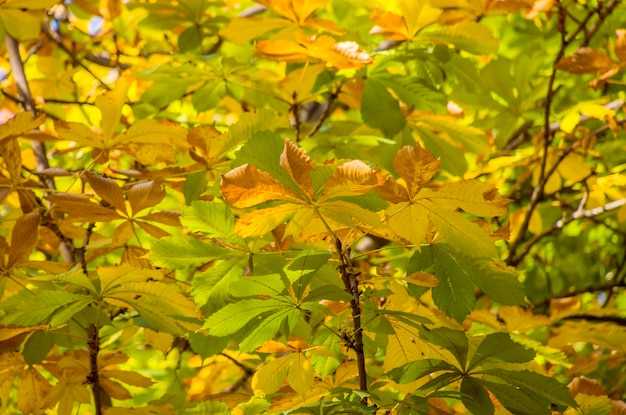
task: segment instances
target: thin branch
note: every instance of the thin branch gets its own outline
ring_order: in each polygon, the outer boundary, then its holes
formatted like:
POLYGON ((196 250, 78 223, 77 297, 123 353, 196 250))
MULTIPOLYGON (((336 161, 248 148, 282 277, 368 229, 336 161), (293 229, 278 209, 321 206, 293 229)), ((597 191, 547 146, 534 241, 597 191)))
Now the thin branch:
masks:
POLYGON ((63 40, 58 33, 54 32, 49 26, 48 24, 43 24, 42 29, 45 34, 62 50, 68 55, 75 64, 81 67, 95 79, 103 87, 108 90, 111 90, 112 88, 102 80, 80 59, 76 56, 74 52, 63 43, 63 40))
MULTIPOLYGON (((344 250, 340 239, 335 237, 335 245, 340 261, 339 269, 346 291, 352 295, 351 305, 353 322, 353 330, 351 338, 347 338, 347 343, 351 349, 355 352, 357 360, 357 365, 359 377, 359 388, 363 391, 367 391, 367 374, 366 370, 361 319, 361 311, 359 283, 357 278, 360 273, 355 271, 350 257, 350 248, 344 250)), ((361 399, 361 404, 367 405, 367 398, 361 399)))
POLYGON ((307 138, 309 138, 316 134, 320 129, 326 120, 332 112, 333 107, 334 103, 341 91, 342 84, 337 87, 336 91, 332 92, 326 102, 326 106, 318 121, 312 130, 307 134, 307 138))
POLYGON ((525 244, 523 249, 519 254, 507 261, 507 264, 511 266, 516 266, 521 262, 530 251, 532 247, 545 237, 557 232, 564 228, 568 224, 580 218, 594 218, 599 215, 617 209, 626 204, 626 199, 621 199, 607 203, 606 205, 586 210, 580 208, 573 212, 571 216, 559 220, 546 230, 536 235, 525 244))
POLYGON ((587 46, 592 38, 597 32, 600 27, 605 20, 614 10, 621 2, 621 0, 613 0, 604 7, 603 6, 604 2, 599 2, 598 7, 597 13, 599 17, 593 26, 585 32, 585 36, 581 43, 581 46, 587 46))

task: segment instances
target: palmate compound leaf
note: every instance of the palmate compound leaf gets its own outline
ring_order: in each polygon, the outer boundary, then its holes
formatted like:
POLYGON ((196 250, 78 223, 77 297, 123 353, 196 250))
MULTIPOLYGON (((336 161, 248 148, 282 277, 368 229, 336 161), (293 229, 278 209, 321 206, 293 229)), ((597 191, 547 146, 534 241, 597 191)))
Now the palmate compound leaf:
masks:
POLYGON ((524 303, 524 286, 517 278, 517 274, 505 267, 493 262, 469 257, 456 251, 446 244, 438 243, 424 248, 412 256, 407 267, 407 273, 422 271, 430 272, 441 281, 432 289, 433 300, 438 307, 447 314, 460 322, 472 311, 475 303, 475 292, 477 288, 489 295, 493 300, 505 305, 518 305, 524 303))
POLYGON ((494 244, 491 238, 482 228, 457 211, 460 210, 476 216, 494 217, 505 213, 508 200, 500 196, 494 185, 476 180, 467 180, 443 185, 436 190, 425 187, 439 170, 439 163, 431 153, 419 146, 414 147, 408 146, 402 147, 397 153, 394 159, 394 167, 401 179, 387 177, 383 186, 378 187, 377 191, 382 198, 392 203, 386 211, 387 222, 390 229, 400 237, 416 245, 420 246, 429 235, 433 226, 453 248, 463 254, 472 257, 494 257, 496 253, 494 244))
MULTIPOLYGON (((357 225, 359 221, 373 227, 383 226, 377 214, 360 206, 354 199, 371 191, 382 183, 382 176, 362 161, 349 161, 339 165, 321 181, 315 175, 315 167, 307 154, 290 140, 283 140, 282 151, 276 158, 279 136, 265 132, 268 150, 258 150, 273 158, 260 159, 262 153, 251 155, 247 145, 242 148, 241 153, 244 160, 260 164, 263 170, 252 164, 246 163, 223 175, 220 189, 226 200, 232 205, 238 208, 246 208, 265 205, 241 216, 235 225, 234 231, 241 236, 259 236, 267 233, 279 225, 290 220, 284 235, 298 235, 304 227, 317 227, 319 233, 324 233, 328 231, 329 222, 334 221, 341 225, 352 227, 357 225)), ((258 140, 252 139, 250 145, 258 149, 258 140)))

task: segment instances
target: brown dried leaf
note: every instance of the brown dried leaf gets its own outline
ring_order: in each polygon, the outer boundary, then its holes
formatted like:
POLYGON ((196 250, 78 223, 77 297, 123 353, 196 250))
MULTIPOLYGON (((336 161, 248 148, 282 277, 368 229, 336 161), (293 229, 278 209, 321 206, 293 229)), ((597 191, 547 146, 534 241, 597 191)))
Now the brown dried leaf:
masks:
POLYGON ((607 71, 612 65, 617 63, 605 53, 590 47, 581 47, 573 55, 562 58, 555 66, 555 68, 571 73, 582 74, 589 74, 607 71))
POLYGON ((122 190, 118 184, 112 179, 104 177, 96 173, 86 171, 85 176, 88 182, 98 196, 100 196, 103 200, 116 209, 121 212, 126 213, 126 206, 125 204, 122 190))

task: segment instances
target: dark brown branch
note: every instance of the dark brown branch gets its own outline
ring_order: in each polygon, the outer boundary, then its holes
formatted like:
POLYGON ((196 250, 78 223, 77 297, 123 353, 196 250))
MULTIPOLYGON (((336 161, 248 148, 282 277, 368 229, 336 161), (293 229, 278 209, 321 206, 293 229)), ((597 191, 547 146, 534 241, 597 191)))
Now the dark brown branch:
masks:
POLYGON ((97 415, 103 415, 103 398, 106 394, 101 385, 99 377, 98 356, 100 348, 99 337, 99 328, 94 324, 90 324, 87 329, 88 342, 87 343, 89 351, 90 371, 87 377, 86 382, 92 386, 92 391, 94 399, 95 413, 97 415))
POLYGON ((597 11, 598 19, 595 23, 590 29, 585 31, 585 36, 581 43, 581 46, 587 46, 592 38, 597 32, 600 27, 607 17, 613 12, 616 7, 620 4, 621 0, 613 0, 604 7, 603 8, 604 2, 599 2, 597 11))
MULTIPOLYGON (((340 239, 335 238, 335 246, 340 260, 339 271, 346 291, 352 295, 351 307, 353 322, 353 329, 352 333, 347 344, 356 354, 359 379, 359 388, 363 391, 367 391, 367 374, 366 370, 361 321, 361 311, 359 283, 357 278, 360 273, 355 271, 350 257, 350 249, 343 249, 340 239)), ((363 398, 360 403, 367 406, 367 398, 363 398)))

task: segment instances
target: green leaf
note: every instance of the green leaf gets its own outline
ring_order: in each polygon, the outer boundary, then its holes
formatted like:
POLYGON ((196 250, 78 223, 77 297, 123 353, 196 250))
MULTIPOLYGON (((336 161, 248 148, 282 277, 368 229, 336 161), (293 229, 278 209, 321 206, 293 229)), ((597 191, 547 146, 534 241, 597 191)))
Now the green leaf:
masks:
POLYGON ((210 243, 201 241, 191 236, 174 236, 162 238, 155 242, 148 257, 153 265, 163 267, 174 269, 184 269, 198 267, 209 262, 219 259, 223 259, 236 256, 242 254, 235 251, 226 249, 210 243))
POLYGON ((140 301, 142 300, 124 300, 139 313, 140 317, 144 320, 148 327, 156 331, 160 331, 176 335, 184 334, 187 331, 180 325, 178 320, 169 315, 162 307, 163 303, 140 301))
POLYGON ((197 200, 191 203, 191 206, 184 209, 180 221, 185 228, 192 232, 201 232, 208 236, 222 238, 230 236, 232 233, 235 221, 234 216, 229 207, 218 201, 211 201, 197 200))
POLYGON ((254 135, 254 134, 265 130, 274 131, 281 128, 289 128, 289 122, 287 117, 280 115, 274 111, 261 108, 254 113, 250 112, 243 113, 239 118, 238 122, 232 125, 229 130, 229 135, 235 143, 240 143, 249 141, 254 135))
POLYGON ((178 412, 181 415, 229 415, 232 413, 226 403, 215 401, 205 400, 189 408, 186 408, 178 412))
POLYGON ((401 111, 397 101, 387 90, 387 86, 383 82, 369 77, 365 82, 362 98, 361 107, 361 115, 364 123, 371 127, 380 129, 387 137, 393 137, 403 129, 406 123, 405 118, 401 111))
POLYGON ((29 365, 40 364, 48 354, 55 344, 55 335, 41 331, 36 331, 29 336, 23 347, 22 353, 24 357, 25 362, 29 364, 29 365))
POLYGON ((193 202, 199 199, 200 195, 206 191, 208 183, 209 176, 209 172, 205 170, 194 172, 188 175, 183 185, 183 193, 185 200, 185 204, 189 205, 193 202))
POLYGON ((270 174, 281 183, 297 193, 302 195, 302 193, 291 177, 280 165, 280 161, 281 155, 285 147, 285 141, 276 133, 268 131, 261 131, 253 134, 252 138, 248 140, 236 154, 237 158, 233 163, 232 167, 237 167, 247 163, 257 168, 270 174))
POLYGON ((281 295, 287 288, 281 276, 277 274, 273 274, 271 275, 265 275, 254 277, 242 277, 232 282, 229 287, 229 292, 235 297, 246 297, 262 295, 272 297, 274 298, 283 296, 281 295))
POLYGON ((230 304, 210 316, 204 323, 203 328, 209 329, 209 334, 220 337, 232 334, 244 327, 247 323, 256 318, 260 320, 260 315, 285 308, 285 303, 277 300, 251 299, 246 300, 240 300, 236 303, 230 304))
POLYGON ((570 394, 566 386, 557 381, 556 379, 544 376, 538 373, 527 370, 514 372, 496 368, 482 371, 485 376, 495 376, 509 384, 518 388, 528 394, 530 394, 541 402, 545 403, 546 407, 553 404, 557 405, 572 406, 576 406, 576 403, 570 394))
POLYGON ((77 314, 79 313, 86 307, 93 303, 94 303, 94 298, 89 297, 85 298, 83 298, 71 304, 65 306, 56 311, 50 321, 50 325, 54 327, 65 323, 71 319, 77 314))
POLYGON ((469 167, 462 151, 457 147, 440 137, 439 137, 426 128, 418 127, 414 127, 414 131, 419 135, 424 144, 424 147, 429 149, 436 156, 441 159, 441 169, 456 176, 462 177, 469 167))
POLYGON ((431 272, 440 280, 439 284, 431 289, 435 305, 450 316, 461 322, 472 311, 475 303, 474 293, 475 289, 471 280, 465 271, 464 267, 465 263, 458 262, 464 256, 459 256, 445 244, 436 244, 431 246, 422 248, 422 252, 416 252, 411 258, 407 267, 407 273, 413 273, 419 271, 431 272))
POLYGON ((285 319, 294 319, 299 320, 300 316, 300 311, 294 308, 286 308, 283 302, 283 308, 279 311, 264 318, 244 340, 240 343, 239 348, 242 353, 247 353, 252 351, 262 345, 266 341, 274 337, 281 327, 285 319))
POLYGON ((453 25, 440 26, 437 30, 423 32, 419 35, 437 42, 443 42, 450 43, 461 49, 470 53, 481 55, 495 53, 498 49, 498 40, 487 26, 473 21, 466 21, 453 25))
POLYGON ((445 327, 441 327, 430 329, 422 327, 420 331, 420 337, 428 342, 445 348, 453 354, 459 363, 461 369, 464 369, 466 363, 468 351, 468 342, 464 331, 460 330, 455 330, 445 327))
POLYGON ((199 112, 215 109, 221 100, 226 94, 226 83, 222 81, 217 82, 209 82, 199 89, 193 94, 192 101, 195 108, 199 112))
POLYGON ((515 415, 526 415, 530 414, 537 415, 549 415, 552 413, 548 406, 535 400, 524 390, 511 385, 481 380, 476 380, 485 386, 498 400, 506 409, 515 415))
POLYGON ((195 25, 191 25, 184 30, 179 36, 178 41, 178 47, 181 53, 191 52, 195 50, 200 48, 202 41, 203 36, 202 32, 201 27, 195 25))
POLYGON ((54 291, 45 290, 37 292, 35 296, 29 292, 24 292, 10 298, 3 308, 7 310, 9 315, 3 319, 3 324, 12 324, 20 326, 27 326, 36 325, 49 320, 59 309, 85 299, 85 296, 81 294, 75 294, 63 291, 54 291))
POLYGON ((408 106, 418 109, 427 110, 439 111, 447 105, 447 97, 442 93, 426 85, 420 79, 410 76, 402 76, 395 74, 384 73, 380 75, 376 75, 373 79, 379 80, 386 86, 392 89, 399 99, 408 106))
POLYGON ((459 369, 449 363, 438 359, 424 359, 407 363, 388 372, 387 375, 393 380, 398 383, 409 383, 428 375, 443 371, 458 372, 459 369))
POLYGON ((199 332, 191 332, 187 334, 189 343, 193 351, 199 355, 203 359, 213 356, 220 353, 227 347, 230 340, 228 337, 220 337, 208 335, 205 335, 199 332))
POLYGON ((526 348, 520 344, 513 341, 508 333, 492 333, 485 337, 474 353, 468 367, 468 372, 486 360, 491 361, 499 361, 513 363, 523 363, 532 360, 535 356, 534 351, 526 348))
POLYGON ((293 286, 293 290, 298 298, 302 295, 314 276, 323 266, 327 264, 331 256, 330 252, 315 250, 304 250, 297 255, 291 262, 284 267, 285 274, 293 286))
POLYGON ((191 293, 197 306, 208 312, 214 311, 226 305, 230 296, 229 289, 230 284, 243 276, 245 266, 247 262, 247 258, 234 260, 220 260, 215 262, 210 268, 203 272, 195 274, 192 283, 191 293))
POLYGON ((503 266, 495 262, 489 262, 477 263, 473 266, 466 267, 466 270, 475 284, 486 294, 492 299, 502 305, 521 305, 525 304, 525 290, 524 285, 518 278, 518 272, 512 268, 503 266))
POLYGON ((461 399, 466 408, 476 415, 493 415, 495 410, 494 406, 485 387, 477 380, 471 377, 464 377, 461 383, 460 392, 461 390, 461 399))

